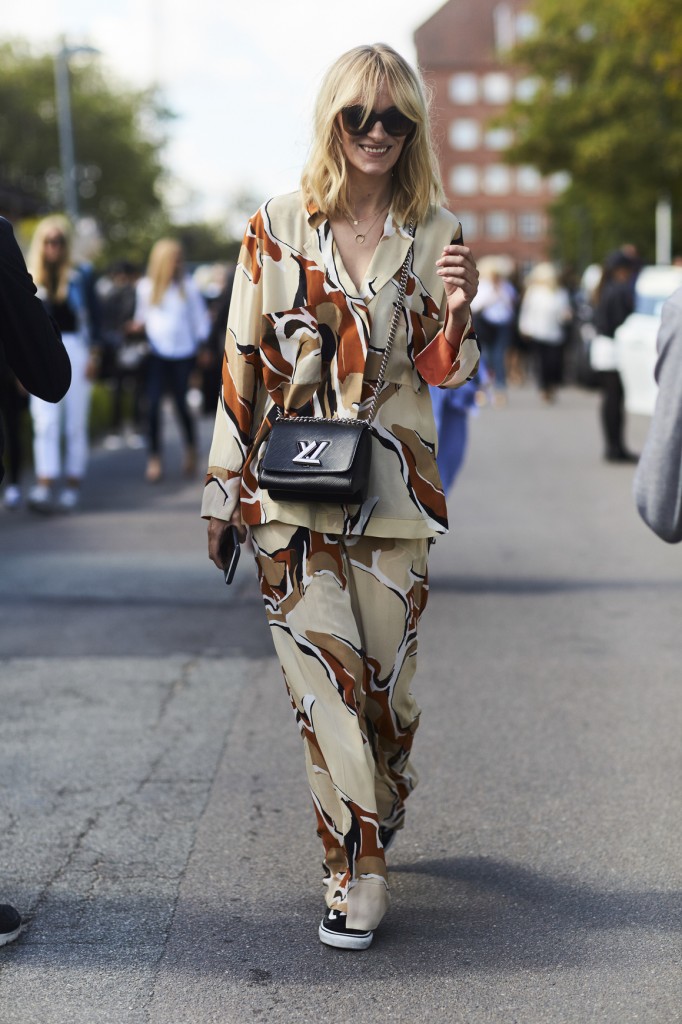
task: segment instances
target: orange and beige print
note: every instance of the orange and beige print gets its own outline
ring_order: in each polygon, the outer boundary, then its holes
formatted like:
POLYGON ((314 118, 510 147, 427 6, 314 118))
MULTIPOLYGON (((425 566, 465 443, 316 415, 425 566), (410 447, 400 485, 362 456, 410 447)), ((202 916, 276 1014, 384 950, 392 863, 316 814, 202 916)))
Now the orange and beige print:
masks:
MULTIPOLYGON (((216 449, 221 460, 211 464, 209 475, 221 481, 239 476, 243 519, 250 527, 276 517, 276 509, 265 514, 257 479, 258 467, 270 427, 280 408, 292 415, 353 416, 369 406, 387 332, 372 340, 372 321, 389 321, 397 283, 395 279, 374 298, 371 312, 361 299, 345 291, 323 224, 316 229, 320 259, 310 259, 301 250, 314 251, 309 239, 296 247, 275 237, 267 203, 250 221, 241 252, 226 343, 216 449)), ((398 519, 423 519, 436 534, 447 529, 446 504, 435 461, 435 428, 426 390, 415 369, 415 361, 440 328, 441 311, 416 268, 411 271, 407 287, 408 302, 389 363, 374 434, 376 456, 385 464, 387 490, 398 519)), ((360 508, 343 513, 347 533, 371 532, 374 519, 391 517, 391 510, 374 495, 360 508)))
POLYGON ((316 533, 304 528, 272 523, 253 530, 260 583, 271 631, 305 749, 306 767, 317 819, 317 829, 325 850, 327 904, 348 911, 350 927, 374 927, 388 907, 387 871, 378 826, 402 827, 406 800, 417 780, 410 756, 420 710, 409 688, 416 666, 417 623, 427 601, 427 540, 398 541, 364 537, 342 538, 316 533))

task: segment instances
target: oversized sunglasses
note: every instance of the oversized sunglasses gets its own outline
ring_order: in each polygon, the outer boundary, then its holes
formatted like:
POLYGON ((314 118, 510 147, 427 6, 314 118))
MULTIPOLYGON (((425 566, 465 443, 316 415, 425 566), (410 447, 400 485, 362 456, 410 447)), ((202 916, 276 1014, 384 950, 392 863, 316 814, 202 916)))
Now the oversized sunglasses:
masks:
POLYGON ((382 112, 373 110, 366 112, 362 105, 353 105, 341 109, 341 116, 344 129, 348 134, 358 136, 368 134, 377 122, 381 122, 385 132, 394 137, 404 137, 411 133, 416 124, 393 105, 382 112))

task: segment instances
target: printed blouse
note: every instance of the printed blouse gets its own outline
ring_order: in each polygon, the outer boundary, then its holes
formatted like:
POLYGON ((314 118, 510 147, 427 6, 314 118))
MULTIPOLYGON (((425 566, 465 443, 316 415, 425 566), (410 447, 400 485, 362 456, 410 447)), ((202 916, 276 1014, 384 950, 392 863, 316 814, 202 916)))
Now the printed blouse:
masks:
POLYGON ((227 327, 221 387, 201 515, 229 520, 239 500, 243 522, 250 526, 275 521, 304 526, 320 533, 407 538, 426 537, 448 532, 445 498, 436 463, 436 433, 428 385, 457 388, 475 373, 480 354, 469 322, 457 349, 448 343, 443 333, 447 307, 443 284, 435 266, 445 245, 461 241, 461 228, 452 214, 439 207, 417 228, 404 306, 372 425, 372 453, 368 496, 360 506, 275 501, 258 484, 259 467, 272 423, 279 416, 364 417, 371 402, 398 290, 401 270, 412 239, 407 228, 389 210, 380 240, 358 290, 344 267, 327 218, 321 211, 305 208, 299 192, 270 199, 249 221, 241 249, 227 327))

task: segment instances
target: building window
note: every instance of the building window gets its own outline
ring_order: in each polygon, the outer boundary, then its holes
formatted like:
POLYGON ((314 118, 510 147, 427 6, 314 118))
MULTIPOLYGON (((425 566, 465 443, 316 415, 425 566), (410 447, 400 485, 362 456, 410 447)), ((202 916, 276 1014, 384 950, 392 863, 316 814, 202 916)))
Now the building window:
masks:
POLYGON ((508 194, 511 190, 511 174, 510 170, 507 166, 500 164, 495 164, 485 168, 483 175, 483 188, 486 193, 494 195, 501 195, 508 194))
POLYGON ((450 176, 450 185, 453 192, 462 195, 469 195, 476 194, 479 187, 478 174, 477 167, 470 165, 460 165, 452 169, 450 176))
POLYGON ((542 215, 538 212, 526 212, 520 214, 518 218, 518 232, 521 238, 528 240, 536 240, 542 236, 544 228, 544 220, 542 215))
POLYGON ((472 104, 476 102, 478 98, 478 85, 477 76, 472 73, 458 73, 451 76, 449 83, 449 97, 452 102, 458 104, 472 104))
POLYGON ((527 194, 533 194, 541 191, 542 182, 542 178, 538 171, 532 166, 521 166, 517 172, 517 187, 520 192, 527 194))
POLYGON ((538 27, 538 20, 535 14, 528 11, 518 13, 516 20, 516 41, 524 40, 536 34, 538 27))
POLYGON ((504 150, 508 148, 512 141, 512 134, 511 130, 504 128, 493 128, 486 131, 485 138, 485 144, 488 149, 499 151, 504 150))
POLYGON ((452 148, 458 150, 475 150, 480 144, 480 130, 479 123, 473 119, 458 119, 451 123, 449 131, 449 143, 452 148))
POLYGON ((506 104, 511 100, 512 94, 512 83, 510 75, 503 72, 492 72, 487 74, 483 78, 483 94, 486 101, 493 104, 506 104))
POLYGON ((537 93, 539 85, 537 78, 531 77, 526 77, 517 81, 515 88, 516 98, 522 102, 531 102, 535 97, 537 93))
POLYGON ((510 237, 511 229, 511 220, 510 215, 503 211, 492 211, 486 215, 485 220, 486 235, 489 239, 498 240, 505 240, 510 237))
POLYGON ((460 222, 462 229, 464 244, 468 244, 478 238, 478 218, 476 214, 467 212, 464 213, 457 211, 456 214, 460 222))
POLYGON ((498 3, 494 10, 493 15, 495 39, 495 45, 498 53, 502 53, 511 49, 515 42, 515 30, 514 17, 509 3, 498 3))
POLYGON ((564 192, 569 186, 571 182, 571 175, 567 172, 556 172, 549 177, 549 187, 554 194, 558 194, 564 192))

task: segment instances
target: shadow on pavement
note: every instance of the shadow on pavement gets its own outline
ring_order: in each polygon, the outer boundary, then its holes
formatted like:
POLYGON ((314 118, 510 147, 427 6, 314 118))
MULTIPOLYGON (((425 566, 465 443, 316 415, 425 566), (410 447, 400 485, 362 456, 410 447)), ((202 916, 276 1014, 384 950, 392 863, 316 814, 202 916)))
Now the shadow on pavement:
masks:
MULTIPOLYGON (((353 961, 354 970, 378 972, 382 978, 439 975, 463 969, 517 971, 592 965, 614 958, 623 965, 641 956, 641 937, 631 937, 638 929, 659 934, 655 941, 658 961, 666 961, 666 949, 660 933, 671 933, 668 955, 672 963, 679 940, 672 935, 680 929, 681 893, 646 891, 608 891, 535 872, 516 864, 482 858, 451 858, 394 866, 394 907, 378 931, 371 952, 353 961), (594 932, 611 932, 608 946, 594 939, 594 932)), ((177 939, 169 943, 160 970, 220 977, 250 985, 316 983, 338 971, 339 956, 348 955, 319 945, 316 930, 322 902, 278 890, 269 894, 265 886, 262 906, 255 910, 236 892, 227 891, 225 908, 182 901, 173 914, 167 900, 131 894, 130 899, 70 899, 67 894, 38 910, 20 942, 5 953, 39 967, 41 963, 94 967, 104 963, 114 969, 157 965, 171 917, 177 939), (55 943, 53 930, 60 931, 60 943, 55 943), (277 907, 291 907, 287 914, 277 907)))

